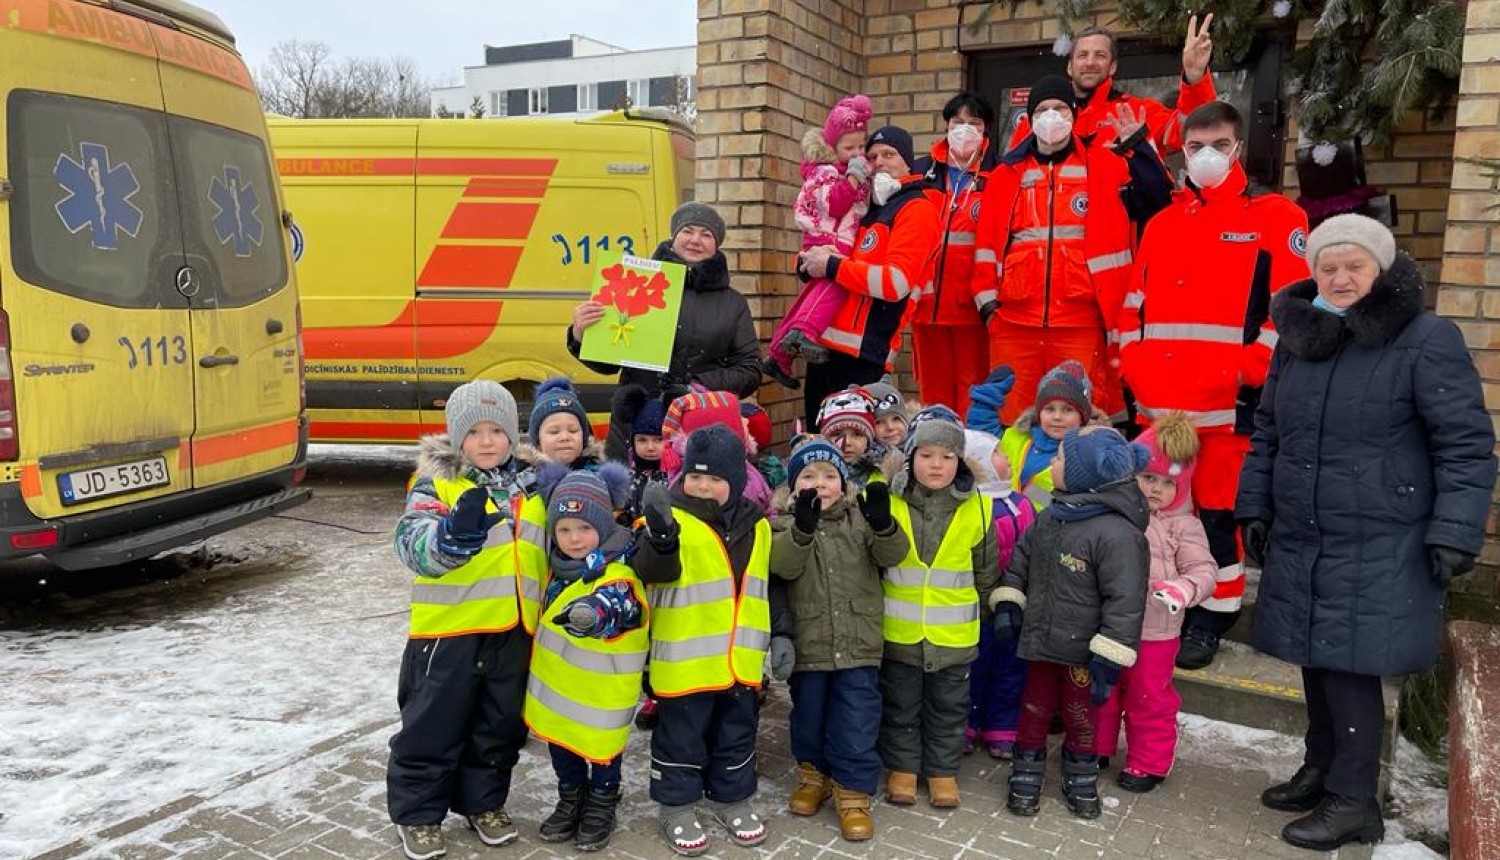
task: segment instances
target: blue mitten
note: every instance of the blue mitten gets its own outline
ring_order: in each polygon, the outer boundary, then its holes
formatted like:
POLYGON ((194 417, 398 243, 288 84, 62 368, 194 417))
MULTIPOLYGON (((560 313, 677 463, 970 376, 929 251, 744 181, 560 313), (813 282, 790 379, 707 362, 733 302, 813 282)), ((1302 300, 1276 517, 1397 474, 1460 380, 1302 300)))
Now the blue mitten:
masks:
POLYGON ((1098 655, 1092 655, 1088 667, 1090 675, 1091 701, 1096 707, 1101 706, 1108 700, 1111 690, 1118 682, 1122 669, 1119 664, 1098 655))
POLYGON ((997 638, 1001 642, 1008 642, 1018 638, 1021 631, 1023 619, 1023 609, 1017 604, 1010 601, 1003 601, 996 606, 993 622, 993 628, 997 638))

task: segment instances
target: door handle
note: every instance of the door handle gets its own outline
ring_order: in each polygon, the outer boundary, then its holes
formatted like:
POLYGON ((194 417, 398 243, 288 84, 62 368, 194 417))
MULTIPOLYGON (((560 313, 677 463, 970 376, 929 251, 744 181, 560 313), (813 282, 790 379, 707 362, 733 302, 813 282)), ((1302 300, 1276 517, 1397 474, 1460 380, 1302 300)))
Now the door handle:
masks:
POLYGON ((222 366, 231 366, 239 364, 239 357, 234 355, 212 355, 202 357, 199 362, 200 366, 206 368, 212 368, 222 366))

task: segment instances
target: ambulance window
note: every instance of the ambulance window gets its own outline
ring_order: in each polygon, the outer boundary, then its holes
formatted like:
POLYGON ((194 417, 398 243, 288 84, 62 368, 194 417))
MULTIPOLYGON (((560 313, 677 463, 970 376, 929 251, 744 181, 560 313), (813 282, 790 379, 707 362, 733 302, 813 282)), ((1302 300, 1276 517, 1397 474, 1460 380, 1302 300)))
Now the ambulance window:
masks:
POLYGON ((45 289, 112 306, 132 308, 183 307, 187 302, 174 289, 174 276, 182 261, 174 180, 167 160, 166 131, 162 113, 108 102, 41 92, 16 90, 7 101, 8 174, 16 189, 9 210, 13 266, 21 279, 45 289))
POLYGON ((206 280, 215 290, 218 305, 231 307, 249 305, 286 287, 288 276, 279 205, 270 171, 266 147, 258 138, 225 128, 173 116, 169 122, 177 164, 186 248, 190 261, 208 261, 206 280))

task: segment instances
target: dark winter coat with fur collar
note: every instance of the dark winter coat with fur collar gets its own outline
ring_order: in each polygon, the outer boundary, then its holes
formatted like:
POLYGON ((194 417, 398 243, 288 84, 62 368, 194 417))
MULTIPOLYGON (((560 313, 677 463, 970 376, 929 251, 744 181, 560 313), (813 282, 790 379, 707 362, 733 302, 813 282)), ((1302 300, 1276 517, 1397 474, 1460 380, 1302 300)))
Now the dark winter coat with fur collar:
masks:
POLYGON ((1432 577, 1428 546, 1439 545, 1478 555, 1496 473, 1493 430, 1474 365, 1456 325, 1423 310, 1423 280, 1409 257, 1400 256, 1343 318, 1312 306, 1317 286, 1310 280, 1285 288, 1273 301, 1272 314, 1280 338, 1256 415, 1256 427, 1241 479, 1235 517, 1271 522, 1270 540, 1257 600, 1254 643, 1262 651, 1299 666, 1375 675, 1405 674, 1427 668, 1437 656, 1445 591, 1432 577))

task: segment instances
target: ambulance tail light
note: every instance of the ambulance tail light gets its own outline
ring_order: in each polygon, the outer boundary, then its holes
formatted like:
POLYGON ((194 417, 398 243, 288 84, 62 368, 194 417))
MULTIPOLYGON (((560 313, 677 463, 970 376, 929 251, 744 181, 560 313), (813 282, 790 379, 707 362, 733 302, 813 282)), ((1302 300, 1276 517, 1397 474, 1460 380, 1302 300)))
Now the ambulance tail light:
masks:
POLYGON ((16 414, 15 389, 10 356, 11 341, 8 314, 0 309, 0 461, 15 461, 19 459, 18 423, 16 414))
POLYGON ((305 414, 307 405, 305 377, 305 370, 306 364, 305 359, 302 316, 300 301, 296 308, 295 319, 299 398, 299 414, 305 414))

